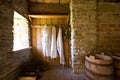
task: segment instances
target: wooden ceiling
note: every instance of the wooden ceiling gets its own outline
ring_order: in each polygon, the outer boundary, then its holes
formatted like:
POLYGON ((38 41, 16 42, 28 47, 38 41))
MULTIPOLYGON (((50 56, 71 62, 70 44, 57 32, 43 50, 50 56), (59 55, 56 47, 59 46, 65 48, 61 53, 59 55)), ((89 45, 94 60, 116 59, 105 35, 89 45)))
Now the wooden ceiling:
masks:
POLYGON ((43 3, 47 3, 58 4, 69 4, 70 0, 29 0, 27 1, 32 2, 43 3))

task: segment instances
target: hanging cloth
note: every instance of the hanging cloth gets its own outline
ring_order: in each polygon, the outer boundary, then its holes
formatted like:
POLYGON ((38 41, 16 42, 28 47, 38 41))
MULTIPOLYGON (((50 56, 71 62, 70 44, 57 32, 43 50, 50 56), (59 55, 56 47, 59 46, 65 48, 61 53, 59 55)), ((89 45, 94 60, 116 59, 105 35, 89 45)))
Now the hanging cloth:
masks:
POLYGON ((56 39, 56 30, 55 26, 52 26, 52 30, 51 41, 51 58, 56 58, 57 56, 57 52, 56 39))
POLYGON ((50 55, 50 51, 51 47, 50 49, 51 45, 51 27, 46 25, 43 26, 42 35, 42 44, 43 50, 43 54, 45 57, 49 57, 50 55))
POLYGON ((59 29, 57 39, 57 48, 60 58, 60 64, 63 64, 64 66, 65 62, 63 50, 63 46, 62 35, 62 31, 60 27, 59 29))

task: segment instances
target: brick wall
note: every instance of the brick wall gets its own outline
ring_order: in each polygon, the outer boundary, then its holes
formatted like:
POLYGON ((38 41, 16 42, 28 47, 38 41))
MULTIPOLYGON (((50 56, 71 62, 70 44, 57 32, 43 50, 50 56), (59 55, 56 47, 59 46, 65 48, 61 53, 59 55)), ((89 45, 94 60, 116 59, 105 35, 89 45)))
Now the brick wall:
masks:
POLYGON ((70 6, 71 12, 71 49, 72 63, 72 67, 74 72, 77 73, 83 73, 84 71, 84 59, 85 55, 91 53, 95 49, 96 45, 96 37, 97 39, 96 31, 97 27, 96 29, 96 6, 97 8, 96 4, 96 0, 72 0, 70 5, 72 6, 70 6))
POLYGON ((110 52, 115 53, 119 53, 120 51, 120 3, 110 2, 99 2, 98 5, 98 26, 97 31, 98 31, 97 46, 97 50, 101 52, 109 53, 110 52))
POLYGON ((18 76, 20 72, 20 67, 22 63, 23 65, 23 63, 28 61, 29 59, 29 54, 31 53, 31 49, 30 48, 22 50, 16 51, 17 52, 12 52, 13 46, 13 31, 12 33, 13 29, 13 15, 14 11, 16 11, 20 13, 22 15, 27 18, 28 11, 27 10, 27 4, 26 0, 0 0, 0 80, 16 80, 16 79, 18 76))

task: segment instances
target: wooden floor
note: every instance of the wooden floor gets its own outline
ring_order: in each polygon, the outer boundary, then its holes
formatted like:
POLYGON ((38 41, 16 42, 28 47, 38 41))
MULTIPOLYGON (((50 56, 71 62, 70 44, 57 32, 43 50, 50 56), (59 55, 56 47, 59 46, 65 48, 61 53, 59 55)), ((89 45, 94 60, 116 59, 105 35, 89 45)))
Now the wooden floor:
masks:
POLYGON ((86 80, 85 77, 85 75, 83 74, 74 74, 71 69, 72 68, 51 68, 49 69, 43 73, 43 74, 42 78, 38 79, 39 80, 86 80))

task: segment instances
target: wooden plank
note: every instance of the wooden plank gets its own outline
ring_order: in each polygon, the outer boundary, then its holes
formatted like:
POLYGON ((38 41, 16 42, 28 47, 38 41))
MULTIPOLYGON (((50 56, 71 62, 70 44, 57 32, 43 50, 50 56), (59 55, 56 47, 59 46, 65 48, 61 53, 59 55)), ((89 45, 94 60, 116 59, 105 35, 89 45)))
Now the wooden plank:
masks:
POLYGON ((52 68, 54 69, 49 69, 43 73, 43 77, 39 80, 86 80, 86 78, 84 74, 75 74, 71 71, 73 70, 69 68, 60 68, 62 69, 56 68, 52 68))
POLYGON ((56 24, 57 25, 58 24, 58 20, 59 19, 56 18, 52 19, 51 24, 54 24, 52 25, 56 24))
POLYGON ((59 3, 59 0, 46 0, 45 3, 59 3))
POLYGON ((60 0, 60 3, 65 4, 69 4, 70 2, 70 0, 60 0))
POLYGON ((46 24, 51 25, 49 24, 58 25, 64 25, 68 24, 68 20, 69 16, 67 15, 28 15, 32 18, 31 19, 33 25, 46 24))
POLYGON ((69 43, 67 39, 64 39, 64 57, 65 55, 66 66, 70 66, 69 59, 70 61, 70 48, 69 43))
POLYGON ((59 3, 59 0, 29 0, 29 2, 33 2, 42 3, 59 3))
POLYGON ((51 25, 51 18, 47 18, 47 20, 46 24, 51 25))
POLYGON ((70 16, 66 15, 29 15, 29 17, 34 18, 68 18, 70 16))
POLYGON ((28 2, 36 2, 36 0, 28 0, 28 2))
POLYGON ((37 29, 36 28, 32 28, 32 60, 36 61, 37 59, 36 60, 37 56, 36 57, 37 53, 37 47, 36 44, 37 46, 36 37, 37 37, 36 34, 37 29))
POLYGON ((57 3, 58 5, 59 1, 60 0, 29 0, 29 2, 33 2, 42 3, 53 3, 51 4, 57 3))
POLYGON ((45 3, 46 0, 37 0, 38 3, 45 3))
MULTIPOLYGON (((55 3, 60 4, 58 3, 62 4, 60 3, 65 4, 69 4, 70 2, 70 0, 29 0, 29 2, 33 2, 42 3, 53 3, 53 4, 55 3)), ((111 1, 116 1, 114 0, 113 0, 111 1)), ((101 0, 99 0, 99 1, 100 1, 101 0)))
POLYGON ((29 6, 29 13, 32 14, 69 14, 70 12, 69 8, 69 4, 46 4, 34 3, 30 3, 29 6))
POLYGON ((53 4, 54 3, 59 3, 59 0, 51 0, 53 4))
POLYGON ((32 25, 43 25, 47 23, 47 18, 33 18, 32 21, 32 25))
POLYGON ((38 18, 37 20, 39 23, 37 24, 44 24, 42 25, 46 24, 47 19, 45 18, 41 18, 41 19, 40 23, 38 18))

